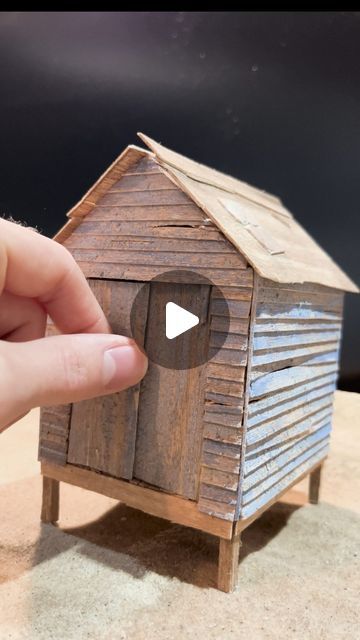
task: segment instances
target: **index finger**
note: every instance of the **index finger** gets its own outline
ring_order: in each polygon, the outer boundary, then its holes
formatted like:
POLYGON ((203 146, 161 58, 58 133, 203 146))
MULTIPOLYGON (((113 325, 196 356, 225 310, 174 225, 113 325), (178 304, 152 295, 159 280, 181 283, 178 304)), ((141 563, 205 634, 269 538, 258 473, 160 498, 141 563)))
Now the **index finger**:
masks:
POLYGON ((58 328, 64 333, 108 333, 110 329, 107 321, 101 308, 90 289, 85 277, 69 252, 61 245, 43 236, 31 229, 25 228, 0 218, 0 293, 5 290, 17 295, 36 299, 50 316, 58 328))

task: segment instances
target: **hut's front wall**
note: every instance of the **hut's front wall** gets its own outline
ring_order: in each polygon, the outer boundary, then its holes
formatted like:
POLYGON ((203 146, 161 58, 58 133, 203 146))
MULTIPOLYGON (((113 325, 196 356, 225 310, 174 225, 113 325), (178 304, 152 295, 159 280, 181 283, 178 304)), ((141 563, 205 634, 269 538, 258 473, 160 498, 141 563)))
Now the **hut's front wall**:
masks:
POLYGON ((282 492, 300 476, 326 456, 329 446, 334 393, 338 368, 342 318, 343 294, 338 291, 315 285, 282 285, 259 278, 256 296, 256 306, 249 386, 249 401, 246 424, 246 444, 241 486, 241 518, 247 518, 251 516, 282 492))
MULTIPOLYGON (((40 459, 59 464, 75 464, 129 480, 141 480, 170 492, 197 500, 200 511, 227 520, 235 520, 238 494, 242 440, 244 385, 248 354, 248 339, 253 281, 253 271, 244 258, 205 215, 169 178, 154 159, 144 158, 132 166, 98 203, 64 242, 88 278, 114 329, 124 333, 123 321, 131 306, 126 310, 121 303, 127 291, 167 270, 187 270, 208 278, 222 290, 230 311, 230 325, 227 340, 220 350, 216 349, 227 325, 223 303, 214 288, 210 296, 208 312, 210 358, 200 372, 166 370, 153 363, 132 404, 131 420, 122 398, 83 402, 76 405, 44 409, 42 413, 40 459), (119 457, 119 449, 123 448, 123 456, 119 457)), ((152 333, 151 282, 146 327, 146 340, 157 339, 152 333)))

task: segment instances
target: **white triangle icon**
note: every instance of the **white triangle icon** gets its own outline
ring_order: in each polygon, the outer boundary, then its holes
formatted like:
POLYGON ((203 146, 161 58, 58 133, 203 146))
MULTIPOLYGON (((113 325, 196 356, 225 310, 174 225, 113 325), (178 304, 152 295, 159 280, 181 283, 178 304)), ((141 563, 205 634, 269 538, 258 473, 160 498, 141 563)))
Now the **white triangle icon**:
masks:
POLYGON ((166 305, 166 337, 171 340, 199 324, 199 317, 180 306, 172 302, 168 302, 166 305))

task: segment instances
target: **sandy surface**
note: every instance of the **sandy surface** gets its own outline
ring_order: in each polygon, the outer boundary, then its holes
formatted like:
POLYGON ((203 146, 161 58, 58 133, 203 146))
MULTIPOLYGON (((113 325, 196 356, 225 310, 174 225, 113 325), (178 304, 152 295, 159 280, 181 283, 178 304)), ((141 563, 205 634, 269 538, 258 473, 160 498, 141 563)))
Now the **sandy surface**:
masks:
POLYGON ((216 579, 217 541, 210 536, 142 514, 107 498, 62 484, 60 527, 39 524, 41 486, 37 461, 37 412, 32 413, 0 437, 0 639, 25 640, 165 640, 190 639, 213 640, 249 639, 352 640, 360 636, 360 431, 360 396, 337 391, 334 434, 330 458, 326 464, 322 488, 322 505, 306 505, 306 481, 300 484, 245 532, 240 560, 240 580, 236 592, 228 596, 214 589, 216 579))

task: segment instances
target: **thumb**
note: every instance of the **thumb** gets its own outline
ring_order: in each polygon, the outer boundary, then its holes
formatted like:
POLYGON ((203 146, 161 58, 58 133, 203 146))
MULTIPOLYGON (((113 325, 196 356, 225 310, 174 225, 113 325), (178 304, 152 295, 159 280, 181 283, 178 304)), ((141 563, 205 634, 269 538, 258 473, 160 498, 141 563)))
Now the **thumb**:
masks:
POLYGON ((102 334, 81 334, 77 335, 61 335, 20 343, 0 342, 0 424, 6 424, 21 414, 36 406, 66 403, 90 398, 122 390, 137 383, 145 374, 147 367, 147 358, 133 340, 122 336, 102 334))

